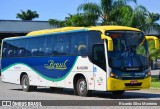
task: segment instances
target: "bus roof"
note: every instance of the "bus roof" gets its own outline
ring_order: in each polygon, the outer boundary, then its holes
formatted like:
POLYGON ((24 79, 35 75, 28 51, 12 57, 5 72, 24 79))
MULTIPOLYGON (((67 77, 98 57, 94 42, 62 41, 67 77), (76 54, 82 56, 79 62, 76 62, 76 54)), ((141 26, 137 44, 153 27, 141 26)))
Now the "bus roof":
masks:
POLYGON ((31 32, 26 35, 27 36, 33 36, 45 34, 48 34, 62 32, 66 32, 71 31, 80 30, 87 29, 84 27, 64 27, 62 28, 50 29, 40 30, 31 32))
POLYGON ((104 32, 104 31, 115 30, 125 30, 136 31, 140 31, 139 29, 130 27, 122 26, 93 26, 89 27, 66 27, 53 29, 49 29, 34 31, 29 33, 25 36, 7 37, 9 38, 2 39, 4 40, 8 40, 17 39, 26 38, 26 36, 31 36, 29 37, 28 38, 36 36, 40 36, 47 35, 55 33, 55 34, 59 33, 57 34, 61 33, 65 32, 65 33, 69 32, 84 31, 90 31, 92 30, 104 32))
POLYGON ((46 34, 56 33, 63 32, 68 32, 80 30, 85 30, 85 31, 89 30, 87 31, 92 30, 102 31, 106 30, 104 31, 111 30, 129 30, 136 31, 140 31, 140 30, 135 28, 123 26, 93 26, 91 27, 65 27, 61 28, 53 29, 40 30, 31 32, 26 35, 27 36, 34 36, 46 34))

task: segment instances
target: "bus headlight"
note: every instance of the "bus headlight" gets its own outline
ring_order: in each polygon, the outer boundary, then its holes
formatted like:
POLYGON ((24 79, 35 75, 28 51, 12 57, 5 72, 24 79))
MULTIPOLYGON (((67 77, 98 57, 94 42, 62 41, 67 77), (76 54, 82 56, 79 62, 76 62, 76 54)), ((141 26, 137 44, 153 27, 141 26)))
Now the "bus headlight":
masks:
POLYGON ((114 74, 115 73, 110 73, 110 77, 114 78, 118 78, 118 75, 114 74))
POLYGON ((145 78, 151 76, 151 72, 149 71, 145 74, 145 78))

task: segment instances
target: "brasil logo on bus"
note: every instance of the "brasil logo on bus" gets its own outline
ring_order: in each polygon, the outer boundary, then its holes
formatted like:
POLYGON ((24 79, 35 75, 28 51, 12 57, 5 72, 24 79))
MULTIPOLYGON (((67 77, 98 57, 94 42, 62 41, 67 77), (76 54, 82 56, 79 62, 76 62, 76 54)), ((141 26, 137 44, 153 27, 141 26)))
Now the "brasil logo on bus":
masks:
POLYGON ((65 62, 60 63, 56 63, 52 60, 49 60, 47 65, 46 63, 44 66, 44 67, 50 70, 54 69, 59 70, 66 70, 67 69, 66 62, 67 64, 68 60, 63 61, 65 62))

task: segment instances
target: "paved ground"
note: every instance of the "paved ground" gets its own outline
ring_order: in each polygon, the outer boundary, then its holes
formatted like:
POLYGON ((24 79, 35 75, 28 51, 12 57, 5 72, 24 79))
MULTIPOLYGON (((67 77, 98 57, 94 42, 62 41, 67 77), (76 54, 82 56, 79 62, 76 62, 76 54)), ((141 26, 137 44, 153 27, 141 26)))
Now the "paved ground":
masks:
MULTIPOLYGON (((156 90, 152 89, 148 90, 130 91, 126 92, 123 96, 118 97, 114 96, 109 92, 93 92, 93 94, 89 97, 84 97, 76 96, 73 94, 73 90, 69 89, 64 89, 63 91, 57 92, 51 92, 49 88, 39 87, 37 91, 35 92, 26 92, 22 91, 21 87, 20 85, 16 85, 7 83, 4 83, 0 81, 0 100, 160 100, 160 90, 156 90)), ((94 108, 98 109, 98 107, 97 106, 91 107, 82 107, 80 108, 85 108, 89 109, 90 108, 94 108)), ((69 109, 74 108, 78 109, 81 107, 66 107, 69 109)), ((118 107, 124 109, 128 109, 130 108, 124 107, 118 107)), ((116 106, 111 107, 114 109, 115 109, 119 108, 116 106)), ((63 107, 54 107, 57 108, 65 108, 63 107)), ((103 108, 105 109, 107 107, 100 107, 103 109, 103 108)), ((158 108, 156 107, 151 107, 156 109, 158 108)), ((45 108, 51 108, 49 107, 42 107, 45 108)), ((138 107, 138 108, 143 109, 142 107, 138 107)), ((79 104, 80 106, 83 104, 79 104)), ((17 107, 15 108, 19 108, 21 107, 17 107)), ((134 108, 133 105, 132 108, 134 108)), ((2 108, 4 109, 4 107, 2 108)), ((0 108, 1 109, 1 106, 0 108)))

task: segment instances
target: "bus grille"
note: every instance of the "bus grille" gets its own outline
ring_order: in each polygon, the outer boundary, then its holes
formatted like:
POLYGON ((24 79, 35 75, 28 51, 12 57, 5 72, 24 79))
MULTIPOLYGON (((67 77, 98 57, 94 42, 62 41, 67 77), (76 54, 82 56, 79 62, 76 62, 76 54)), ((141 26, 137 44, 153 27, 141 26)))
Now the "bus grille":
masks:
POLYGON ((125 86, 141 86, 142 84, 142 83, 130 84, 132 83, 125 83, 125 86))

